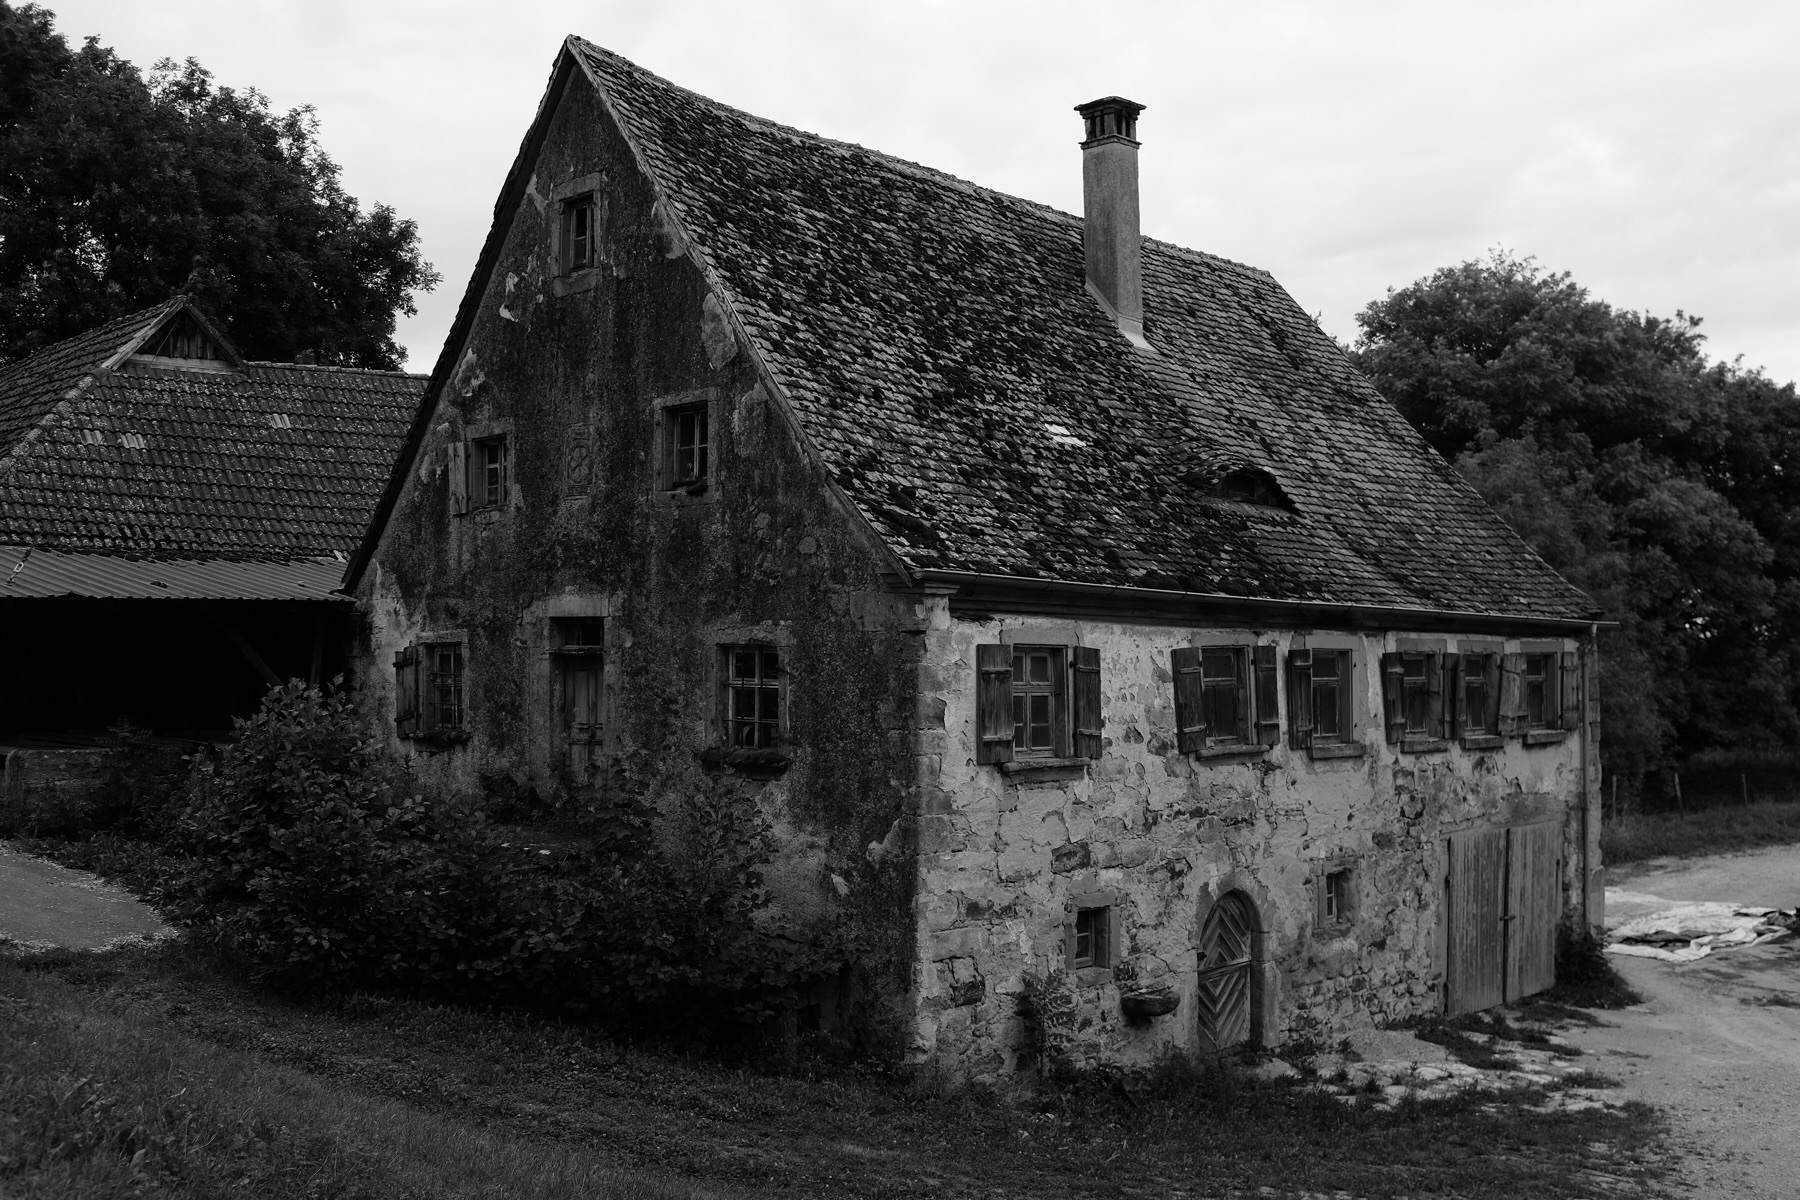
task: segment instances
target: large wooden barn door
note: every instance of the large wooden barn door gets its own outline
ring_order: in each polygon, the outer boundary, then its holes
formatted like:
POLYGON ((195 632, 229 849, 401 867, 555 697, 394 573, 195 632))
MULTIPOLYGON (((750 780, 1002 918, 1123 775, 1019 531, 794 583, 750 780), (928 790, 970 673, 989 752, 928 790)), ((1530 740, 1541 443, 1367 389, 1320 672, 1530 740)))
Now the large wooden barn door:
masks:
POLYGON ((1561 831, 1557 824, 1544 823, 1509 829, 1508 942, 1506 1000, 1513 1000, 1551 988, 1555 980, 1556 937, 1560 914, 1559 876, 1561 831))
POLYGON ((1452 1015, 1478 1011, 1544 990, 1554 983, 1555 943, 1560 908, 1558 886, 1560 830, 1554 822, 1508 829, 1473 830, 1452 835, 1449 840, 1449 874, 1447 882, 1447 1012, 1452 1015))
POLYGON ((1251 1029, 1253 914, 1247 898, 1235 890, 1220 899, 1212 908, 1203 927, 1198 954, 1196 1005, 1200 1050, 1214 1053, 1248 1041, 1251 1029))
POLYGON ((1450 1015, 1478 1011, 1504 1002, 1506 868, 1506 830, 1492 829, 1457 833, 1449 839, 1447 1009, 1450 1015))

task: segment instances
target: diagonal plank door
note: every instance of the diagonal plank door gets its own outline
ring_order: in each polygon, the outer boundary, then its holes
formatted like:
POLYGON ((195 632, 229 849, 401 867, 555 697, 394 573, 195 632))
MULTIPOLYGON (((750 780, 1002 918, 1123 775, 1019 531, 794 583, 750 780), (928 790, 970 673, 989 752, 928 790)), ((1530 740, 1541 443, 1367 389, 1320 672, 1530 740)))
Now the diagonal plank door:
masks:
POLYGON ((1450 1016, 1478 1011, 1504 1002, 1506 940, 1505 928, 1507 832, 1504 828, 1460 832, 1449 837, 1447 1004, 1450 1016))
POLYGON ((1202 1052, 1217 1052, 1250 1040, 1251 977, 1253 940, 1253 922, 1250 907, 1242 895, 1234 891, 1221 898, 1209 914, 1202 933, 1198 959, 1199 969, 1195 996, 1199 1041, 1202 1052))

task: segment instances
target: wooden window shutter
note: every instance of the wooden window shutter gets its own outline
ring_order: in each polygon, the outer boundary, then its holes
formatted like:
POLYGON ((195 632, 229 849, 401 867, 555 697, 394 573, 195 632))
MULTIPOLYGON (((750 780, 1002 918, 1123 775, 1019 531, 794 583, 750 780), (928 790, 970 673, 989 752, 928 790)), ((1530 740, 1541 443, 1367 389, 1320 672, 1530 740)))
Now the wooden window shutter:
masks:
POLYGON ((1579 729, 1581 722, 1581 681, 1578 652, 1564 651, 1559 656, 1558 669, 1561 709, 1561 728, 1572 732, 1579 729))
POLYGON ((1175 713, 1178 738, 1178 750, 1182 753, 1196 753, 1203 750, 1208 732, 1205 725, 1201 657, 1199 647, 1177 647, 1171 651, 1171 664, 1174 676, 1175 713))
POLYGON ((1406 721, 1404 701, 1404 671, 1403 654, 1396 652, 1386 652, 1381 656, 1383 701, 1386 723, 1386 741, 1397 744, 1402 740, 1406 721))
POLYGON ((1523 688, 1524 654, 1510 653, 1498 656, 1500 663, 1500 680, 1497 731, 1503 736, 1514 736, 1522 732, 1524 724, 1524 701, 1523 688))
POLYGON ((1237 700, 1236 709, 1238 715, 1235 733, 1240 743, 1247 745, 1254 744, 1255 725, 1250 683, 1249 648, 1241 647, 1233 650, 1232 657, 1237 700))
POLYGON ((1442 683, 1445 693, 1443 701, 1443 719, 1440 735, 1459 740, 1463 735, 1466 722, 1465 704, 1466 694, 1464 674, 1464 659, 1462 654, 1453 652, 1443 654, 1442 683))
POLYGON ((1253 650, 1254 668, 1253 686, 1257 743, 1266 746, 1279 745, 1280 725, 1276 649, 1275 645, 1256 645, 1253 650))
POLYGON ((1446 697, 1444 688, 1443 655, 1438 653, 1426 654, 1427 685, 1429 704, 1429 737, 1435 740, 1444 738, 1447 726, 1446 697))
POLYGON ((1312 652, 1310 648, 1297 646, 1289 650, 1287 657, 1289 690, 1290 746, 1295 749, 1307 749, 1310 745, 1313 726, 1312 713, 1312 652))
POLYGON ((1500 680, 1501 676, 1500 655, 1490 653, 1482 657, 1482 669, 1486 676, 1487 710, 1485 729, 1491 733, 1498 733, 1500 729, 1500 680))
POLYGON ((1074 756, 1098 760, 1102 750, 1101 679, 1100 653, 1097 647, 1072 647, 1071 652, 1073 663, 1074 696, 1073 700, 1074 756))
POLYGON ((459 439, 449 445, 448 466, 448 480, 451 512, 453 516, 465 516, 469 511, 469 497, 468 492, 469 476, 466 443, 459 439))
POLYGON ((999 644, 977 645, 977 763, 984 764, 1012 761, 1014 730, 1012 692, 1011 647, 999 644))
POLYGON ((397 735, 406 739, 413 736, 418 732, 419 698, 418 673, 417 669, 418 651, 416 646, 408 646, 395 653, 393 663, 395 670, 395 722, 397 735))

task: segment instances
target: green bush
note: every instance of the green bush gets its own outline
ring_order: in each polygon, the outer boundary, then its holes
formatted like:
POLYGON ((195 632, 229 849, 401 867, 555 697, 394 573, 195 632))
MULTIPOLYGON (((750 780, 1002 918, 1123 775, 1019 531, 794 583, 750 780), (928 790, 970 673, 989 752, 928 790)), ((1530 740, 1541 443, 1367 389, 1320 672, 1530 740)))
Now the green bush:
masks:
POLYGON ((549 848, 528 846, 490 826, 478 808, 424 797, 403 768, 380 752, 348 697, 295 684, 273 690, 219 758, 196 764, 186 798, 169 821, 169 841, 182 857, 158 896, 176 919, 200 930, 259 973, 291 985, 390 988, 482 1002, 578 1010, 633 1024, 715 1025, 755 1020, 788 1001, 793 984, 827 966, 816 954, 758 931, 768 831, 756 809, 721 786, 675 806, 673 827, 659 837, 655 808, 625 785, 578 796, 572 819, 577 835, 549 848))

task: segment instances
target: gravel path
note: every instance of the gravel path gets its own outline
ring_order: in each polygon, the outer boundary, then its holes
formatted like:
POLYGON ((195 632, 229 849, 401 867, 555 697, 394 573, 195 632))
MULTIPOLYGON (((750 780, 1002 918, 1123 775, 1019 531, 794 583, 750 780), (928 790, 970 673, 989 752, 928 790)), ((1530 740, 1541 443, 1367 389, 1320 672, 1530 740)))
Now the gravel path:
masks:
MULTIPOLYGON (((1570 1030, 1565 1034, 1588 1054, 1595 1069, 1620 1080, 1626 1090, 1668 1111, 1683 1160, 1683 1181, 1699 1198, 1791 1200, 1800 1195, 1800 938, 1721 952, 1687 965, 1616 956, 1611 960, 1646 1000, 1641 1006, 1605 1015, 1606 1027, 1570 1030)), ((1800 845, 1742 854, 1634 865, 1609 876, 1609 883, 1672 900, 1717 900, 1790 909, 1800 906, 1800 845)))
POLYGON ((75 870, 22 854, 0 841, 0 938, 32 946, 57 946, 75 949, 94 949, 125 938, 166 936, 170 932, 155 912, 122 889, 103 882, 89 872, 75 870))

